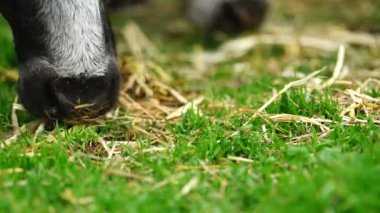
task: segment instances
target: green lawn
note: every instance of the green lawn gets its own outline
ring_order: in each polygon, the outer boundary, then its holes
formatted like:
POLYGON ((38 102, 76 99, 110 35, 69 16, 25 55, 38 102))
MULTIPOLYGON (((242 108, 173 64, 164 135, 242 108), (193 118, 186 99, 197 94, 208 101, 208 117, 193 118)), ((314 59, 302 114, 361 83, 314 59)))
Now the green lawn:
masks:
MULTIPOLYGON (((205 49, 213 50, 228 38, 207 39, 190 27, 168 7, 152 19, 154 7, 131 13, 128 17, 119 12, 113 15, 115 30, 119 40, 120 59, 129 61, 127 75, 143 77, 145 82, 130 88, 117 109, 106 118, 92 124, 73 125, 60 122, 53 131, 37 131, 29 126, 35 121, 23 112, 17 114, 21 126, 26 125, 26 130, 14 141, 0 150, 0 212, 229 212, 380 212, 380 206, 380 121, 380 47, 367 42, 380 37, 366 33, 376 31, 371 20, 357 28, 352 23, 360 22, 361 16, 346 22, 326 9, 329 3, 320 11, 313 10, 315 3, 305 4, 299 15, 305 15, 304 20, 286 11, 299 0, 291 0, 292 4, 275 6, 264 30, 259 33, 264 38, 274 35, 313 36, 337 43, 341 39, 350 44, 346 49, 343 73, 345 77, 322 89, 321 85, 330 78, 337 63, 337 47, 334 51, 291 45, 283 45, 275 42, 258 45, 236 58, 228 57, 223 62, 211 65, 205 69, 193 66, 189 58, 205 49), (159 51, 159 55, 139 57, 127 48, 125 25, 135 20, 159 51), (189 100, 205 97, 197 107, 174 119, 165 119, 166 115, 183 106, 173 93, 158 84, 165 83, 189 100), (272 97, 290 83, 320 69, 324 70, 305 84, 289 88, 263 110, 257 111, 272 97), (351 44, 346 28, 362 30, 349 35, 362 36, 366 42, 351 44), (307 16, 305 10, 324 15, 319 18, 307 16), (338 40, 329 31, 346 32, 338 40), (136 72, 146 65, 149 71, 136 72), (368 79, 374 79, 371 84, 363 85, 368 79), (150 89, 153 93, 151 97, 146 94, 150 89), (352 103, 354 108, 345 112, 352 103)), ((0 140, 5 141, 12 136, 12 104, 15 99, 17 84, 5 75, 16 67, 9 30, 4 21, 0 20, 0 140)))

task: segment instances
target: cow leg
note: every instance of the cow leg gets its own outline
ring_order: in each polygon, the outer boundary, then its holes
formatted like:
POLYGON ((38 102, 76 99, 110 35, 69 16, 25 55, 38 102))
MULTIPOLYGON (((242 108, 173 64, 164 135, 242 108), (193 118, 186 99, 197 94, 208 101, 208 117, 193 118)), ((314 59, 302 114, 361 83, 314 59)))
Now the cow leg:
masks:
POLYGON ((184 0, 184 11, 187 16, 197 27, 206 32, 215 32, 236 33, 247 30, 255 30, 260 27, 268 11, 268 4, 267 0, 184 0))
POLYGON ((148 0, 107 0, 108 2, 109 7, 113 9, 116 9, 125 7, 138 4, 146 2, 148 0))

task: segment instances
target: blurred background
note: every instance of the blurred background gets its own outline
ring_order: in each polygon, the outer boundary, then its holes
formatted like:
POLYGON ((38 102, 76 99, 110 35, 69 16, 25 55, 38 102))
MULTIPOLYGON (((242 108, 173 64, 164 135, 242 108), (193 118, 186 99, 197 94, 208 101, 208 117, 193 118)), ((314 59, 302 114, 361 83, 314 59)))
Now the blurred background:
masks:
MULTIPOLYGON (((291 0, 284 1, 277 0, 270 0, 271 7, 269 16, 265 25, 287 26, 296 29, 306 28, 312 26, 333 26, 331 25, 342 27, 354 31, 362 31, 372 33, 380 33, 380 1, 376 0, 291 0)), ((141 23, 144 29, 156 35, 165 31, 177 31, 194 36, 191 30, 195 30, 187 26, 183 28, 185 22, 183 14, 180 9, 180 0, 153 0, 146 4, 142 4, 138 6, 135 4, 128 9, 119 10, 113 13, 113 21, 116 29, 132 19, 141 23)), ((16 67, 16 62, 12 42, 12 37, 9 28, 1 16, 0 21, 0 70, 5 68, 16 67)), ((128 0, 119 0, 122 1, 130 1, 128 0)))
POLYGON ((277 0, 272 0, 273 9, 272 12, 272 17, 271 21, 275 22, 280 21, 301 27, 305 25, 316 24, 324 25, 329 24, 341 25, 351 30, 357 30, 378 33, 380 32, 380 1, 374 0, 289 0, 285 1, 277 0))

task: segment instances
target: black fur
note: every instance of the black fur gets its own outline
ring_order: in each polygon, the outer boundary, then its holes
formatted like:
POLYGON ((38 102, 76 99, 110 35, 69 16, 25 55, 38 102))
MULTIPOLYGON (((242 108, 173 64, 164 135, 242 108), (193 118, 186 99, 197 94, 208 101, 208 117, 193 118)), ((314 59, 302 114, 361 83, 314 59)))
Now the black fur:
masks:
POLYGON ((222 8, 215 18, 210 27, 212 31, 219 31, 229 33, 238 33, 247 29, 252 30, 257 30, 261 25, 267 13, 268 9, 268 4, 266 0, 238 0, 236 1, 223 3, 222 8))

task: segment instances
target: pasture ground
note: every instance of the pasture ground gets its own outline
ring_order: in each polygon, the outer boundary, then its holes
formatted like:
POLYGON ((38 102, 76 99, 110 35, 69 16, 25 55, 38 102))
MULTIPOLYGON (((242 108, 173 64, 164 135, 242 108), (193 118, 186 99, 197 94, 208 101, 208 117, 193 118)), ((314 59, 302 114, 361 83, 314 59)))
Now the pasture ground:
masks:
POLYGON ((377 1, 333 1, 306 1, 290 0, 285 6, 278 2, 263 30, 255 34, 249 33, 234 40, 221 36, 205 39, 176 14, 170 1, 162 0, 155 5, 126 12, 116 12, 113 17, 120 55, 120 64, 125 79, 118 108, 103 118, 87 124, 58 123, 53 131, 45 131, 41 122, 27 115, 15 101, 17 73, 10 33, 3 19, 0 24, 0 212, 124 212, 376 212, 380 211, 380 78, 380 38, 378 25, 380 6, 377 1))

